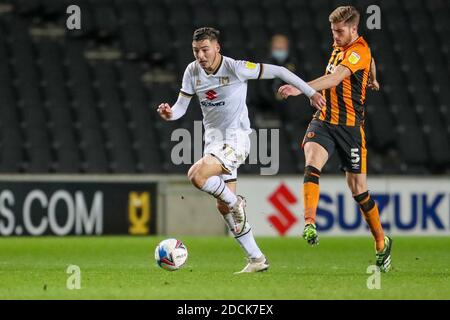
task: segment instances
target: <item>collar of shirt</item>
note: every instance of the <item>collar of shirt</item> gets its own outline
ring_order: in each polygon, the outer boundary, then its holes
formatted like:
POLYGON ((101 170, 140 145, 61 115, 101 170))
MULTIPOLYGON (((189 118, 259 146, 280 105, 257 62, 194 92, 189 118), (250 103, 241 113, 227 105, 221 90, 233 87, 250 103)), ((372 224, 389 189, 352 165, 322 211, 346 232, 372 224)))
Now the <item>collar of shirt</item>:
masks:
POLYGON ((357 38, 351 43, 344 47, 340 47, 335 44, 337 43, 333 43, 333 47, 338 50, 340 51, 344 51, 348 49, 350 47, 357 43, 362 42, 364 41, 362 40, 364 40, 362 36, 358 36, 358 38, 357 38))
POLYGON ((214 72, 212 73, 207 73, 204 69, 199 66, 202 71, 207 77, 214 76, 216 76, 219 72, 222 67, 223 63, 223 59, 224 59, 223 55, 220 56, 220 61, 218 66, 214 72))

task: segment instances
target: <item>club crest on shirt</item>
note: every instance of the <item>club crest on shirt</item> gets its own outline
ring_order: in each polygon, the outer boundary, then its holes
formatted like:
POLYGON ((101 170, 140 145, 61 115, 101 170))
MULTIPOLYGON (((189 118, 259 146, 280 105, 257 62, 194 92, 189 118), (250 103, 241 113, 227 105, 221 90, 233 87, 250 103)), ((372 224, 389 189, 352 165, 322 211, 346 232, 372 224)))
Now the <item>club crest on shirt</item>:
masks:
POLYGON ((229 77, 220 77, 220 84, 223 86, 225 86, 229 84, 229 77))
POLYGON ((199 79, 196 80, 196 85, 197 87, 201 85, 201 80, 199 79))

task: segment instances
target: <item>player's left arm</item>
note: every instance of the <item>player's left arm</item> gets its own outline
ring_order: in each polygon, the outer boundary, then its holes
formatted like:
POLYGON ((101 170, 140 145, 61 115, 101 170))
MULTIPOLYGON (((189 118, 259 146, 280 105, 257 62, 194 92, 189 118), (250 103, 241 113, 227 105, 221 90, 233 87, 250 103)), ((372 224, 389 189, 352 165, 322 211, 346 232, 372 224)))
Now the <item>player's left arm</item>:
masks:
POLYGON ((379 82, 378 84, 377 77, 375 60, 372 57, 370 71, 369 80, 367 85, 369 89, 376 91, 378 91, 380 87, 379 82))
POLYGON ((293 85, 297 87, 310 99, 317 91, 314 89, 303 80, 291 72, 291 71, 284 67, 270 64, 260 64, 261 69, 259 79, 271 79, 278 78, 289 84, 293 85))
POLYGON ((278 78, 291 85, 297 88, 307 96, 311 100, 311 105, 320 110, 326 105, 326 101, 323 96, 319 93, 310 85, 286 68, 281 66, 274 65, 268 64, 259 64, 262 69, 259 79, 269 79, 278 78))
POLYGON ((304 81, 286 68, 285 67, 269 64, 263 64, 261 63, 257 64, 250 62, 238 62, 236 69, 236 73, 239 78, 243 80, 258 79, 271 79, 278 78, 300 89, 311 100, 311 104, 316 108, 320 110, 326 103, 325 99, 315 90, 304 81))

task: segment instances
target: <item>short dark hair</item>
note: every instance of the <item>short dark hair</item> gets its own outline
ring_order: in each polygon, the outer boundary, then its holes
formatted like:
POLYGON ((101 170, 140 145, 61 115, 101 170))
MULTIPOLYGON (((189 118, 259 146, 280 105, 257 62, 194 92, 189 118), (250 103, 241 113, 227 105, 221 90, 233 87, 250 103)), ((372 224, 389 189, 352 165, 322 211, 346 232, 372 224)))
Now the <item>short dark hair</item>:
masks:
POLYGON ((210 27, 203 27, 195 30, 193 34, 193 41, 210 40, 210 41, 214 40, 219 41, 219 39, 220 31, 214 28, 210 27))

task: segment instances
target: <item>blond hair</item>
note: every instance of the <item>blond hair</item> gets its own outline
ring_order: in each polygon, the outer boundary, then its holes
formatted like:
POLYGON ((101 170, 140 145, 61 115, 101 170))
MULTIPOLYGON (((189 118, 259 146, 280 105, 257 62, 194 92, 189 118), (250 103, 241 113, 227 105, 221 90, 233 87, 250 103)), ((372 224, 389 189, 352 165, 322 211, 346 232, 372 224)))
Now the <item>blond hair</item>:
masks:
POLYGON ((356 8, 352 6, 341 6, 337 8, 329 15, 329 22, 334 23, 338 23, 343 22, 347 24, 356 25, 354 24, 359 25, 360 14, 356 8))

